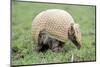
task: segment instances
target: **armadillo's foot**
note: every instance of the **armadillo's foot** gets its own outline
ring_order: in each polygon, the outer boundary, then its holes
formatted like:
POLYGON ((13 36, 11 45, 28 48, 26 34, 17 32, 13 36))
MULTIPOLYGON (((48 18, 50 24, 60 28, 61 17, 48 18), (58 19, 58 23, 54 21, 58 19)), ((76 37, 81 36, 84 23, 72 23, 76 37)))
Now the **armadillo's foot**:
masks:
POLYGON ((48 45, 43 45, 40 47, 39 45, 37 51, 40 52, 45 52, 49 49, 48 45))
POLYGON ((52 49, 50 49, 54 52, 62 52, 63 50, 63 48, 64 44, 60 44, 57 46, 52 46, 52 49))

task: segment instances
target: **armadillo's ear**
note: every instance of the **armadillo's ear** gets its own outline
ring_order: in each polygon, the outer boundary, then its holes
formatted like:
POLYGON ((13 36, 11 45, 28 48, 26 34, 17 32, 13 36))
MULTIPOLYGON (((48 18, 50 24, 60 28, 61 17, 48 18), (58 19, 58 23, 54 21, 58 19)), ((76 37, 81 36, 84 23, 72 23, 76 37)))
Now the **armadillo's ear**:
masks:
POLYGON ((76 34, 81 31, 80 30, 79 24, 75 23, 72 23, 70 26, 69 30, 70 34, 76 34))
POLYGON ((70 26, 69 31, 68 29, 68 34, 70 40, 75 33, 74 26, 73 22, 70 26))

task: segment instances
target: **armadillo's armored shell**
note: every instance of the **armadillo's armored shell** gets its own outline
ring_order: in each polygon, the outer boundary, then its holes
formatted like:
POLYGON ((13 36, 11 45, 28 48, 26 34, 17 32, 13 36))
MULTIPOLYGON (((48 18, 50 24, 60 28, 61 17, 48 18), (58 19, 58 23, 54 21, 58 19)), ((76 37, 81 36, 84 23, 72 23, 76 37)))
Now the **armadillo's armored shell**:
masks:
POLYGON ((50 34, 50 37, 57 39, 63 42, 66 42, 68 38, 68 30, 72 22, 73 24, 74 22, 74 21, 71 15, 67 12, 63 10, 57 9, 50 9, 45 11, 44 11, 38 14, 33 21, 32 26, 32 33, 35 44, 39 43, 38 42, 38 36, 40 31, 44 29, 50 34))

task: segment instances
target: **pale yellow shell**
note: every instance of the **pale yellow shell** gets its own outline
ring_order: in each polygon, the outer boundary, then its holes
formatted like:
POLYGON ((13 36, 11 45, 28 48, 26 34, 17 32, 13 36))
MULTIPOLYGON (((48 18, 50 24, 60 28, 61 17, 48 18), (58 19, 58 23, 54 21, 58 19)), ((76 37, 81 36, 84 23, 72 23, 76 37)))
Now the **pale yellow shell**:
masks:
POLYGON ((72 22, 73 24, 74 22, 74 21, 71 15, 67 12, 63 10, 57 9, 50 9, 45 11, 44 11, 40 13, 33 19, 32 26, 32 33, 35 44, 37 44, 39 32, 44 29, 50 34, 50 37, 57 39, 64 42, 67 42, 68 36, 68 30, 72 22))

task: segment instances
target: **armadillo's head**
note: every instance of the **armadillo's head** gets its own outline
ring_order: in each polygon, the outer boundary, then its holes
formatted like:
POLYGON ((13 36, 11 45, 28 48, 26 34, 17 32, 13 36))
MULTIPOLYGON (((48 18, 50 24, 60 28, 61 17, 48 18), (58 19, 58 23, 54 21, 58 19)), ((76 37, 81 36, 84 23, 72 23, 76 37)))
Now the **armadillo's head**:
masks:
POLYGON ((79 26, 79 24, 71 24, 70 29, 69 27, 68 35, 69 39, 73 42, 78 49, 80 49, 81 45, 82 45, 81 38, 81 32, 79 26))

